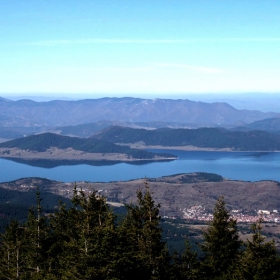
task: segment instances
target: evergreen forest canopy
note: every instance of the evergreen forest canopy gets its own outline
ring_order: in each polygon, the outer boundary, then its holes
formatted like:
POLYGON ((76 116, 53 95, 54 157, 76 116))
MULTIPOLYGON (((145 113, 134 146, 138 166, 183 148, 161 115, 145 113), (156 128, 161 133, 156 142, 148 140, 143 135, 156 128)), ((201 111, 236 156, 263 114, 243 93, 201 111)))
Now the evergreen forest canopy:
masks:
POLYGON ((169 128, 162 128, 153 130, 139 129, 135 129, 126 127, 115 126, 94 135, 94 137, 104 141, 110 141, 116 143, 128 144, 133 143, 143 142, 148 146, 155 146, 159 145, 167 147, 182 146, 192 146, 201 148, 224 149, 229 148, 235 151, 271 151, 280 150, 280 135, 274 134, 264 131, 257 130, 249 131, 232 131, 222 128, 207 128, 189 129, 179 128, 175 129, 169 128))
POLYGON ((61 203, 57 211, 52 214, 45 215, 41 205, 40 192, 36 194, 37 206, 29 211, 27 221, 21 224, 17 221, 12 221, 1 236, 0 257, 0 279, 112 279, 241 279, 271 279, 280 279, 280 258, 273 241, 267 243, 261 233, 261 220, 252 226, 253 235, 251 239, 244 242, 240 241, 236 220, 231 219, 223 198, 218 199, 214 209, 214 217, 212 221, 204 232, 204 240, 199 246, 201 251, 198 255, 192 248, 188 237, 183 254, 168 251, 166 244, 162 237, 162 230, 160 226, 159 205, 155 204, 147 183, 145 183, 145 188, 137 191, 137 203, 133 205, 126 205, 126 214, 122 217, 116 216, 112 210, 107 204, 105 198, 99 195, 97 191, 87 194, 82 190, 74 189, 71 206, 61 203))

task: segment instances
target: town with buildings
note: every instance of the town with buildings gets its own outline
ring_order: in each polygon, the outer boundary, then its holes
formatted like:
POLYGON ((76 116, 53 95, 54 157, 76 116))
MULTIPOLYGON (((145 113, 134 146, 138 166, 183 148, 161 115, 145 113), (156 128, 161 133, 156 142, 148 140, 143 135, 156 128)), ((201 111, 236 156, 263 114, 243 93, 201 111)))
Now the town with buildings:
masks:
MULTIPOLYGON (((265 222, 280 223, 280 216, 278 212, 278 210, 257 210, 255 215, 249 214, 244 212, 240 209, 236 210, 231 210, 230 213, 232 218, 237 220, 237 222, 242 223, 244 223, 257 222, 260 218, 265 222)), ((190 208, 181 209, 181 210, 183 214, 183 218, 187 220, 207 221, 211 221, 213 218, 213 214, 208 212, 207 211, 203 206, 199 205, 197 206, 193 206, 190 208)))

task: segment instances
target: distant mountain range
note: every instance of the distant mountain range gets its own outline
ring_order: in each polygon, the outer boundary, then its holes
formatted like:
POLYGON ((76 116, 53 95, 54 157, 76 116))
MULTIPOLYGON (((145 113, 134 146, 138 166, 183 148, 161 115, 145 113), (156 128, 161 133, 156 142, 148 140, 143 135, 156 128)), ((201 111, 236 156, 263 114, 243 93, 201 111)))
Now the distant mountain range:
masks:
POLYGON ((4 98, 0 98, 0 127, 58 127, 91 123, 103 120, 125 122, 173 122, 203 126, 219 126, 247 124, 263 119, 277 117, 279 114, 273 112, 265 113, 260 111, 238 110, 226 103, 209 103, 178 99, 179 100, 163 99, 150 99, 128 98, 106 98, 69 101, 56 100, 47 102, 37 102, 30 100, 24 100, 12 101, 4 98))
POLYGON ((58 127, 38 127, 40 126, 32 127, 0 127, 0 136, 5 142, 5 139, 13 139, 40 133, 53 133, 68 136, 85 138, 90 137, 95 133, 112 126, 118 126, 136 128, 152 129, 168 127, 173 128, 196 128, 201 126, 193 124, 191 125, 182 123, 170 122, 129 122, 111 121, 103 120, 98 122, 75 125, 58 127))

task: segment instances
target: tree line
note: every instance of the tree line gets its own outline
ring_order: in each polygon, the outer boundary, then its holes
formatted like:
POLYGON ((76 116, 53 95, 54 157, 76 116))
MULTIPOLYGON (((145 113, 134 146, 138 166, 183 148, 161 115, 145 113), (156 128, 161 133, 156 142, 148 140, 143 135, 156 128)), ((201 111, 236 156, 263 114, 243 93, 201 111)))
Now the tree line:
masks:
POLYGON ((224 199, 220 197, 215 206, 212 221, 203 233, 204 241, 199 244, 202 254, 198 254, 191 247, 187 237, 184 253, 169 252, 165 242, 162 238, 162 230, 160 226, 160 205, 155 203, 147 183, 145 187, 137 192, 137 204, 126 205, 127 214, 119 218, 108 205, 105 197, 99 195, 97 191, 87 194, 82 190, 74 189, 71 207, 61 202, 58 209, 53 214, 45 215, 41 206, 40 192, 36 192, 37 206, 30 210, 26 222, 22 224, 17 221, 12 221, 1 236, 0 257, 0 279, 42 279, 46 280, 67 279, 98 279, 102 280, 143 279, 148 280, 171 279, 211 279, 266 280, 280 279, 280 258, 274 242, 266 242, 261 233, 261 220, 252 226, 253 234, 251 239, 243 243, 240 239, 236 220, 232 219, 226 207, 224 199))

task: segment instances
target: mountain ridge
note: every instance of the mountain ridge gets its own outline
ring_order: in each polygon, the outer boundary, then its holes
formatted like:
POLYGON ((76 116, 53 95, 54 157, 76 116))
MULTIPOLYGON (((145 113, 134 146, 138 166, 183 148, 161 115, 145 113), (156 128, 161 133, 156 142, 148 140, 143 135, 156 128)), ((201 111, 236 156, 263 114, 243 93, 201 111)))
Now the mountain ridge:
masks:
POLYGON ((266 113, 254 110, 239 110, 224 102, 218 102, 210 103, 193 101, 186 99, 145 99, 128 97, 122 98, 112 98, 107 97, 96 99, 87 99, 74 101, 56 100, 41 102, 25 99, 14 101, 0 98, 0 126, 7 127, 39 127, 37 126, 53 127, 73 125, 95 122, 103 120, 129 122, 149 122, 153 121, 160 122, 182 122, 192 124, 198 124, 207 126, 228 125, 233 125, 240 122, 249 123, 262 119, 275 117, 280 114, 272 112, 266 113))

